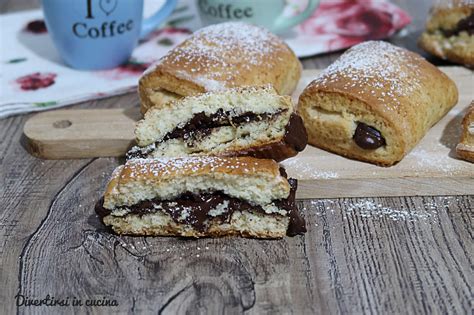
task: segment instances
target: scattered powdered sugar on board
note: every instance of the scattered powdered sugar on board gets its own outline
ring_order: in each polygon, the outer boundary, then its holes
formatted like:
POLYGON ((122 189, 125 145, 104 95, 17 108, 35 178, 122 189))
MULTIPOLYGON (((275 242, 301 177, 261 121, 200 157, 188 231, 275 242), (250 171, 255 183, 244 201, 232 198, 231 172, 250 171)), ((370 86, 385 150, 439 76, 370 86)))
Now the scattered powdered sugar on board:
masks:
POLYGON ((457 198, 453 196, 445 197, 434 197, 434 199, 429 197, 423 200, 422 207, 410 208, 403 204, 396 206, 389 206, 377 201, 373 198, 360 198, 353 201, 344 200, 340 201, 327 199, 321 200, 312 200, 310 203, 313 209, 304 209, 308 211, 314 210, 316 216, 322 216, 330 213, 334 214, 338 208, 343 208, 343 216, 345 220, 350 215, 371 219, 377 219, 388 218, 394 221, 425 222, 436 222, 438 215, 438 210, 449 206, 452 202, 456 202, 457 198))
POLYGON ((450 158, 448 154, 442 155, 436 154, 423 149, 414 149, 409 155, 409 159, 413 159, 417 162, 413 167, 414 171, 414 175, 425 172, 431 170, 437 170, 442 172, 446 174, 454 174, 459 172, 463 170, 463 162, 458 161, 454 159, 450 158))
POLYGON ((368 94, 396 110, 400 104, 400 97, 408 97, 412 94, 420 90, 421 84, 418 77, 422 74, 416 61, 410 62, 413 58, 417 61, 422 58, 409 52, 404 49, 382 41, 368 41, 353 47, 347 51, 316 78, 311 84, 325 85, 335 82, 341 83, 344 90, 355 89, 357 94, 368 94))
POLYGON ((297 158, 291 158, 282 162, 282 165, 286 168, 291 169, 291 173, 296 174, 303 174, 307 177, 314 179, 335 179, 340 177, 340 175, 337 171, 323 170, 318 170, 313 166, 303 162, 297 158))
POLYGON ((412 221, 427 220, 432 216, 432 212, 436 213, 436 210, 427 211, 425 210, 414 210, 408 209, 401 205, 399 209, 395 209, 391 207, 385 206, 370 199, 366 199, 357 202, 353 204, 349 204, 347 208, 345 209, 347 213, 355 213, 361 217, 366 218, 378 218, 387 217, 395 221, 412 221))

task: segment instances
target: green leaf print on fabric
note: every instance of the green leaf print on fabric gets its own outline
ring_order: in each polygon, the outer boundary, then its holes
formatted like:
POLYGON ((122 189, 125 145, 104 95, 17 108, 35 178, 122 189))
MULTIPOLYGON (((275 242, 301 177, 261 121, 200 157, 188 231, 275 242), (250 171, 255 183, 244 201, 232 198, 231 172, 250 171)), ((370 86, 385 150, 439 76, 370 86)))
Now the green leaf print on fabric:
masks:
POLYGON ((16 58, 9 60, 5 63, 10 64, 14 64, 23 62, 27 60, 27 58, 16 58))
POLYGON ((37 102, 32 104, 36 106, 37 107, 49 107, 51 106, 59 104, 56 102, 58 101, 49 101, 47 102, 37 102))

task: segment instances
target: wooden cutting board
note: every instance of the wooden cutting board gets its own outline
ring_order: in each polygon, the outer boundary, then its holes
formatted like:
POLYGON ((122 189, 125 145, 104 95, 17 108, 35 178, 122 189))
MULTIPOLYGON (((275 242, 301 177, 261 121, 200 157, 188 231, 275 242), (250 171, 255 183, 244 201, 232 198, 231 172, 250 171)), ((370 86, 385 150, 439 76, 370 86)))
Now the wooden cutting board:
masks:
MULTIPOLYGON (((474 164, 456 159, 454 149, 459 139, 461 115, 474 98, 474 72, 461 67, 441 67, 456 83, 460 93, 459 103, 438 123, 428 133, 411 153, 395 166, 388 168, 384 168, 344 158, 310 146, 297 156, 282 162, 290 176, 299 179, 298 198, 366 197, 375 196, 434 195, 459 195, 474 194, 474 164)), ((139 108, 126 109, 58 110, 38 114, 27 121, 24 127, 26 145, 30 153, 38 157, 48 159, 62 159, 122 156, 133 143, 134 122, 140 118, 139 108)), ((305 70, 294 96, 295 102, 304 87, 318 74, 319 70, 305 70)))

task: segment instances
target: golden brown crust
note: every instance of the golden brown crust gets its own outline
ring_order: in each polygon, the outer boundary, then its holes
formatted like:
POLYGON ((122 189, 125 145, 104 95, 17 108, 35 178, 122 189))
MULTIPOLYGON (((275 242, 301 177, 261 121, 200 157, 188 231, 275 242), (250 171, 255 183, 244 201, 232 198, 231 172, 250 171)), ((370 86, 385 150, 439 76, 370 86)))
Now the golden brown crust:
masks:
POLYGON ((289 145, 283 140, 271 143, 264 144, 257 146, 252 147, 245 150, 235 151, 230 151, 223 154, 223 156, 247 156, 256 158, 261 159, 271 159, 280 162, 289 158, 297 155, 298 151, 295 150, 293 146, 289 145))
POLYGON ((119 171, 115 175, 121 183, 128 181, 134 181, 153 178, 163 181, 169 178, 193 176, 198 176, 212 172, 231 175, 243 176, 264 173, 274 176, 279 175, 279 166, 275 161, 267 159, 258 159, 250 157, 229 157, 225 158, 215 157, 183 157, 181 158, 148 160, 144 159, 139 159, 127 161, 125 165, 121 166, 119 171))
POLYGON ((474 100, 467 110, 462 122, 462 130, 460 142, 456 147, 456 151, 458 156, 463 159, 474 163, 474 100))
POLYGON ((442 117, 457 103, 458 93, 455 84, 448 76, 416 54, 383 42, 367 42, 353 47, 344 54, 305 89, 299 99, 298 111, 305 122, 310 144, 352 158, 384 166, 390 166, 401 160, 416 144, 424 135, 428 129, 442 117), (331 108, 322 108, 323 112, 339 113, 342 121, 350 116, 379 130, 387 141, 387 153, 374 154, 358 147, 352 140, 352 134, 345 139, 346 145, 339 147, 335 146, 333 140, 323 135, 317 118, 312 114, 313 109, 320 109, 321 104, 316 104, 321 96, 341 100, 331 108))
POLYGON ((281 94, 292 94, 301 76, 301 65, 294 53, 283 41, 276 36, 261 28, 243 23, 223 23, 207 27, 195 33, 184 42, 172 50, 158 62, 145 72, 139 83, 139 91, 143 111, 155 104, 152 99, 155 91, 163 89, 181 96, 188 96, 210 91, 242 86, 260 85, 271 84, 281 94))

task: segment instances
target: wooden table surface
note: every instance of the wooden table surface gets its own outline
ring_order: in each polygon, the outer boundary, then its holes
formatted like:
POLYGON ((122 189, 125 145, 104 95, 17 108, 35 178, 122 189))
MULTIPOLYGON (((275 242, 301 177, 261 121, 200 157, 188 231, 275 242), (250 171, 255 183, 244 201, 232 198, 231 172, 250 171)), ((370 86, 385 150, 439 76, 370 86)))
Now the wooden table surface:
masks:
MULTIPOLYGON (((74 312, 107 313, 111 312, 182 313, 289 313, 302 314, 335 313, 420 314, 449 313, 466 314, 472 311, 473 292, 472 219, 474 184, 466 187, 466 195, 387 198, 350 198, 305 200, 297 202, 308 224, 308 233, 303 236, 268 241, 234 238, 187 240, 175 238, 144 238, 120 237, 106 232, 93 211, 94 202, 98 199, 113 168, 123 162, 114 158, 48 161, 34 158, 23 149, 21 136, 24 123, 32 115, 23 115, 0 120, 0 195, 0 314, 74 312), (33 299, 44 299, 49 295, 57 299, 106 300, 116 300, 118 306, 74 307, 16 306, 16 294, 33 299)), ((406 34, 393 39, 395 43, 416 50, 416 41, 432 1, 395 1, 415 18, 406 34)), ((69 108, 105 108, 138 106, 138 96, 134 93, 95 102, 83 103, 69 108)), ((38 0, 0 0, 0 12, 6 12, 38 7, 38 0)), ((320 68, 326 66, 340 54, 334 53, 302 60, 305 68, 320 68)), ((440 65, 439 60, 429 59, 440 65)))

